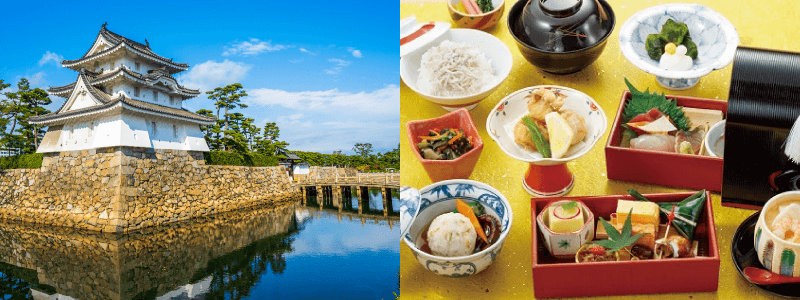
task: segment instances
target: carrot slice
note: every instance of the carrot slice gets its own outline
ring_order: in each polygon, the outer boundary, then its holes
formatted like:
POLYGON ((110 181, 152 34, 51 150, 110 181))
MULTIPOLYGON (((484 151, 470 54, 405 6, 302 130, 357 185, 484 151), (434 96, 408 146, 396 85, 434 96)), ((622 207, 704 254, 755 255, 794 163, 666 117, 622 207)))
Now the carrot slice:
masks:
POLYGON ((463 132, 461 131, 459 131, 453 138, 448 141, 448 144, 452 145, 453 143, 463 136, 463 132))
POLYGON ((482 238, 486 243, 490 243, 489 242, 480 224, 471 207, 465 202, 460 199, 457 199, 457 209, 459 213, 467 217, 476 229, 478 236, 482 238))

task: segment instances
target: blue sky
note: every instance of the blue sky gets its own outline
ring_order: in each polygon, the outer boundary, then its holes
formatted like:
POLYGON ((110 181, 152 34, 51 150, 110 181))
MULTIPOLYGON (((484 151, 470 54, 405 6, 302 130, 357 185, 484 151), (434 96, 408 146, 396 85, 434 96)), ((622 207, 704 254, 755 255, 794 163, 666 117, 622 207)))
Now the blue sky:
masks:
MULTIPOLYGON (((399 9, 396 2, 382 1, 200 1, 173 3, 169 2, 109 1, 76 4, 65 1, 37 2, 14 1, 2 3, 3 10, 8 12, 0 29, 0 78, 15 86, 21 77, 28 78, 34 87, 59 86, 74 82, 77 72, 59 66, 62 59, 78 59, 88 50, 105 21, 109 30, 142 43, 147 39, 153 51, 162 56, 191 65, 190 69, 175 76, 184 86, 204 91, 235 82, 242 83, 249 95, 243 101, 250 106, 240 112, 255 120, 260 128, 267 122, 277 122, 281 132, 280 139, 290 143, 289 149, 327 153, 338 150, 351 155, 354 143, 371 143, 377 152, 385 152, 397 147, 399 140, 399 105, 398 52, 396 34, 399 9)), ((184 107, 192 111, 212 108, 212 102, 204 95, 184 102, 184 107)), ((50 111, 59 108, 65 99, 51 95, 50 111)))

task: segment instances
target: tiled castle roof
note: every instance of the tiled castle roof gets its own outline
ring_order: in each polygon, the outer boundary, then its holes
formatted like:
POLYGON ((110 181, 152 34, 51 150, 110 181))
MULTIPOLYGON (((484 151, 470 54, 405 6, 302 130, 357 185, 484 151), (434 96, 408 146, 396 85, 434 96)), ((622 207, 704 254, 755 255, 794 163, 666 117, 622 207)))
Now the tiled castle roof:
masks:
POLYGON ((172 73, 188 70, 189 65, 185 63, 177 63, 172 61, 155 53, 150 49, 149 44, 142 44, 110 31, 106 27, 107 23, 104 23, 99 32, 97 37, 102 37, 111 44, 109 48, 90 55, 91 48, 81 58, 73 60, 62 60, 62 66, 67 67, 73 67, 87 61, 104 56, 119 50, 119 49, 126 48, 140 55, 170 68, 172 73))

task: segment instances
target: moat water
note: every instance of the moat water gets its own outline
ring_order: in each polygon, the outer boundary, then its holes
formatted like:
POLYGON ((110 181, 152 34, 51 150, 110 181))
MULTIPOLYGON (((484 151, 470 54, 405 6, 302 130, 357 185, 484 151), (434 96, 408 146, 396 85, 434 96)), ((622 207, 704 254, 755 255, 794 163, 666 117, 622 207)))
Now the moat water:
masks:
POLYGON ((0 223, 0 299, 393 299, 395 293, 399 293, 398 193, 395 189, 385 212, 381 189, 371 189, 360 199, 345 192, 342 202, 325 195, 322 209, 314 197, 273 207, 227 213, 121 235, 90 232, 66 228, 11 222, 0 223), (339 206, 330 207, 333 201, 339 206))

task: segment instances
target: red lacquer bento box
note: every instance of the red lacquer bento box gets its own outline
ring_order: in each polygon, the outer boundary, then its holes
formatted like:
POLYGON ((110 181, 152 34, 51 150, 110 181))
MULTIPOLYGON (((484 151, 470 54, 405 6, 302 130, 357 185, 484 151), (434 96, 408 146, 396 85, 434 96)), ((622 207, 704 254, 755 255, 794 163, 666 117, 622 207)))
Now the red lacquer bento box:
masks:
MULTIPOLYGON (((622 124, 622 116, 624 108, 631 95, 630 91, 624 91, 621 102, 605 147, 607 174, 608 179, 687 188, 692 189, 704 189, 718 192, 722 189, 723 169, 723 159, 709 156, 680 154, 620 147, 623 129, 622 124)), ((722 111, 723 115, 727 115, 727 101, 719 100, 667 95, 667 99, 677 99, 677 106, 717 110, 722 111)))
MULTIPOLYGON (((534 295, 537 298, 597 296, 689 292, 712 292, 718 289, 720 259, 710 194, 707 190, 707 201, 695 233, 695 238, 698 242, 698 257, 660 260, 577 263, 573 260, 557 259, 551 255, 544 244, 544 238, 538 228, 537 221, 531 222, 532 242, 532 271, 534 295)), ((531 200, 531 219, 536 220, 537 215, 551 202, 559 200, 581 200, 594 214, 598 220, 602 217, 607 220, 616 209, 618 199, 635 200, 630 195, 609 195, 605 196, 537 198, 531 200)), ((647 198, 654 202, 680 202, 696 192, 683 192, 685 193, 645 194, 647 198)))

